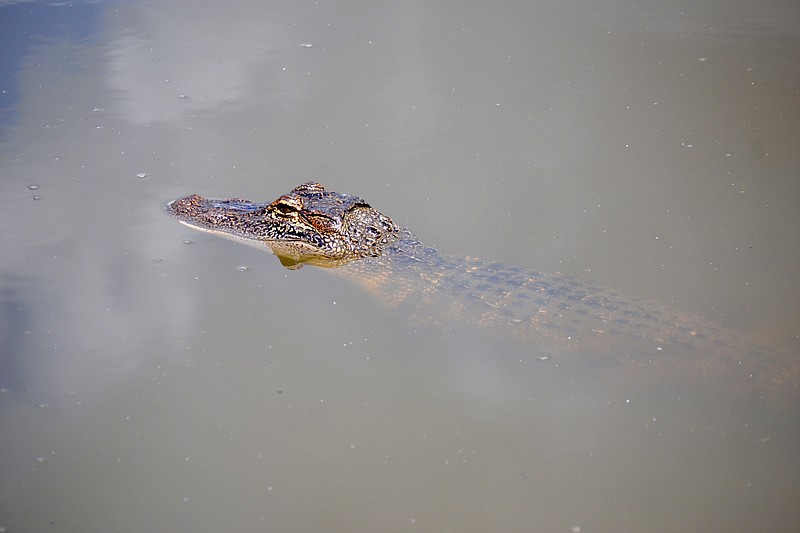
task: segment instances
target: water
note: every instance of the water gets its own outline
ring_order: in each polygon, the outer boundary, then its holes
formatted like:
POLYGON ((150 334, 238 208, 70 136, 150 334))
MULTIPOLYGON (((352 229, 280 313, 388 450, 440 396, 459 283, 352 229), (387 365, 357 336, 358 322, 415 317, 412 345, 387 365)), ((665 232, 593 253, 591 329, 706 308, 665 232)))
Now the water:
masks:
POLYGON ((708 381, 679 381, 622 365, 597 365, 477 331, 427 328, 398 321, 365 291, 320 269, 287 270, 267 254, 185 229, 162 212, 163 202, 189 193, 271 200, 308 178, 364 198, 443 252, 559 271, 692 312, 791 356, 797 355, 800 311, 797 64, 799 14, 793 2, 675 7, 642 2, 473 4, 405 2, 396 6, 314 3, 123 2, 2 5, 0 164, 3 238, 0 264, 0 526, 7 531, 406 531, 625 531, 794 530, 800 523, 800 428, 797 405, 754 403, 708 381))

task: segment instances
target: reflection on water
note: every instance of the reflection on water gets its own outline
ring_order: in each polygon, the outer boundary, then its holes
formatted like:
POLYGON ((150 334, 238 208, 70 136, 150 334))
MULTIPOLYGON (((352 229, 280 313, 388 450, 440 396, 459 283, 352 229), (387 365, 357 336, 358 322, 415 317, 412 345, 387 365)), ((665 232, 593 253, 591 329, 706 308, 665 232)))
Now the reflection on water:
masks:
POLYGON ((367 294, 320 269, 286 270, 266 254, 187 231, 162 213, 163 201, 191 193, 269 200, 307 178, 361 196, 444 252, 564 272, 684 309, 743 332, 790 358, 798 354, 798 220, 796 72, 797 16, 792 3, 678 9, 650 2, 624 5, 610 1, 580 5, 405 3, 392 7, 312 3, 138 2, 58 5, 0 3, 3 51, 0 180, 4 254, 0 254, 0 528, 10 531, 255 530, 394 531, 412 529, 464 531, 793 530, 800 522, 800 440, 797 405, 749 401, 713 379, 681 380, 563 353, 457 326, 445 329, 401 322, 367 294))

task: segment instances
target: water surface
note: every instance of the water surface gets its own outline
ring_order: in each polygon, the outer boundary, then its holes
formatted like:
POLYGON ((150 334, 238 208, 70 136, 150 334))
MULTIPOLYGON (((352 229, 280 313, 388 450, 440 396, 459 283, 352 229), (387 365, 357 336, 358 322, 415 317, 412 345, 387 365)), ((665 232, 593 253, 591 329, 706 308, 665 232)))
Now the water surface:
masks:
POLYGON ((320 269, 287 270, 267 254, 190 231, 162 213, 163 202, 191 193, 269 201, 309 178, 362 197, 442 251, 568 274, 672 306, 721 324, 791 360, 800 354, 799 212, 800 16, 794 2, 731 2, 679 7, 656 2, 405 2, 396 6, 317 2, 233 2, 144 1, 58 4, 1 3, 0 169, 2 248, 0 269, 0 526, 6 531, 624 531, 795 530, 800 523, 800 419, 797 405, 746 398, 713 379, 679 380, 609 362, 599 364, 483 332, 454 326, 445 330, 404 323, 355 286, 320 269))

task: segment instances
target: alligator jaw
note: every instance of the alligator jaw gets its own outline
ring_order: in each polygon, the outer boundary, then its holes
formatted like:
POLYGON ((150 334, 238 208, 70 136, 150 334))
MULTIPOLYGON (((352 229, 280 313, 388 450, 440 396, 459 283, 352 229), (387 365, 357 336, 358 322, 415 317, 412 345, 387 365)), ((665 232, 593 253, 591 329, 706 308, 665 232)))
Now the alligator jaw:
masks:
MULTIPOLYGON (((234 213, 238 210, 232 207, 231 200, 221 200, 201 197, 197 195, 191 195, 168 202, 165 206, 166 213, 174 217, 182 224, 193 229, 242 243, 263 250, 271 250, 266 240, 255 238, 244 233, 235 231, 235 228, 220 224, 216 227, 212 221, 213 217, 208 210, 199 210, 197 206, 220 206, 228 204, 226 208, 234 213)), ((262 210, 265 204, 261 204, 262 210)), ((241 211, 247 213, 246 209, 241 211)))
MULTIPOLYGON (((176 202, 184 202, 192 196, 169 201, 165 206, 165 211, 187 227, 237 242, 264 251, 271 251, 279 260, 284 267, 293 270, 299 269, 306 263, 327 267, 336 267, 344 262, 328 258, 324 258, 315 253, 316 249, 298 239, 286 238, 279 240, 267 237, 258 237, 237 231, 233 228, 216 228, 191 217, 187 218, 180 210, 180 205, 176 206, 176 202)), ((202 201, 217 205, 229 203, 229 200, 204 198, 200 197, 202 201)), ((263 207, 267 204, 259 204, 263 207)))

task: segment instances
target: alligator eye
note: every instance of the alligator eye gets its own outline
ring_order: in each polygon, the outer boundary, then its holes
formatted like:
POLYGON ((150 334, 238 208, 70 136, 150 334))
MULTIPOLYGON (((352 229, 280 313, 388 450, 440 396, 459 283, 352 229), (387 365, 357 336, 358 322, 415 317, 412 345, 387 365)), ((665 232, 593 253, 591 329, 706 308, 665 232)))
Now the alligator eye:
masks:
POLYGON ((296 213, 302 209, 302 200, 294 195, 285 195, 278 199, 269 206, 272 209, 276 210, 279 214, 288 216, 296 213))
POLYGON ((296 207, 292 205, 284 203, 278 203, 274 205, 276 210, 283 214, 287 214, 294 213, 298 211, 296 207))

